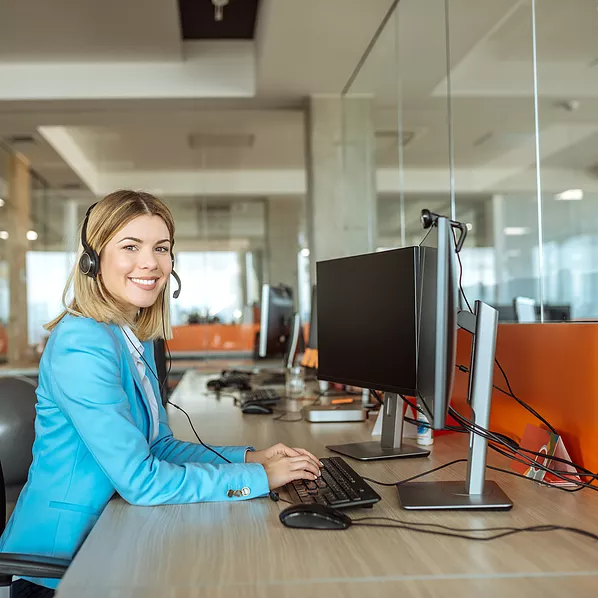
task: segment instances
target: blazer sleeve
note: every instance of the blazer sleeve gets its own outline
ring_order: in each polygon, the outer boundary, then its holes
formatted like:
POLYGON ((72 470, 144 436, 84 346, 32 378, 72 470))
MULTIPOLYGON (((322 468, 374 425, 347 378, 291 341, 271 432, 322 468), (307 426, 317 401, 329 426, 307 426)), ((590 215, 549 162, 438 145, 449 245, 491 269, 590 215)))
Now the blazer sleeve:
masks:
MULTIPOLYGON (((158 435, 151 445, 151 453, 159 459, 180 465, 193 462, 202 463, 216 463, 221 464, 226 462, 217 455, 200 444, 182 441, 175 438, 169 425, 167 414, 164 408, 160 403, 159 408, 160 419, 158 435)), ((246 452, 255 450, 249 446, 218 446, 205 444, 233 463, 244 463, 246 452)))
POLYGON ((237 500, 266 495, 269 490, 267 476, 262 465, 255 463, 218 464, 214 463, 175 463, 159 459, 152 453, 145 437, 135 424, 130 411, 129 401, 121 382, 121 348, 106 327, 92 320, 74 318, 59 325, 49 361, 52 374, 52 384, 55 401, 76 430, 90 453, 121 496, 130 503, 136 505, 175 504, 223 500, 237 500))

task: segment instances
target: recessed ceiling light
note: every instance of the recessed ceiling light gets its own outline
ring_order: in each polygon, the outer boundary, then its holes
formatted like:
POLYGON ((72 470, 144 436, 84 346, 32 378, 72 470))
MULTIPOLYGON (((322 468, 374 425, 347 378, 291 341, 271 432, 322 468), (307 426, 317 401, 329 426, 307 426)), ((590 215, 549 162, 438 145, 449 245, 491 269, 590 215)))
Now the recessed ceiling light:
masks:
POLYGON ((506 236, 522 236, 528 234, 530 231, 529 227, 506 227, 502 230, 506 236))
POLYGON ((29 230, 26 235, 27 239, 31 241, 34 241, 38 239, 38 234, 37 232, 33 230, 29 230))
POLYGON ((301 255, 304 257, 309 257, 310 253, 310 250, 307 248, 303 248, 301 251, 301 255))
POLYGON ((474 228, 473 227, 472 223, 466 223, 466 227, 468 231, 470 231, 474 228))
POLYGON ((9 238, 9 233, 6 231, 2 230, 1 232, 0 230, 0 239, 5 240, 9 238))
POLYGON ((582 189, 569 189, 560 193, 555 195, 554 198, 555 200, 564 201, 578 201, 583 199, 584 193, 582 189))
POLYGON ((5 201, 1 198, 0 199, 0 207, 3 207, 5 205, 5 201))

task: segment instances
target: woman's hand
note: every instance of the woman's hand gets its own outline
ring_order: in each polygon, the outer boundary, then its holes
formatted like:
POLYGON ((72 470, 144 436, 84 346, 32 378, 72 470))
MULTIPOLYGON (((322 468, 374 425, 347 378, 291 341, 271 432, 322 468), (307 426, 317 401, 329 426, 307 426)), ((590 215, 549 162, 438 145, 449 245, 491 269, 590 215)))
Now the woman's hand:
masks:
POLYGON ((321 475, 320 470, 321 463, 316 457, 304 449, 288 447, 281 442, 271 447, 259 451, 247 452, 246 457, 246 463, 255 462, 263 465, 267 475, 270 489, 278 488, 292 481, 300 479, 316 479, 321 475))
POLYGON ((318 472, 321 465, 320 461, 313 455, 304 449, 298 448, 291 448, 281 443, 279 443, 266 449, 255 451, 248 451, 245 459, 247 463, 255 462, 264 465, 268 461, 276 457, 282 456, 289 457, 294 457, 303 456, 308 458, 316 468, 318 472))
POLYGON ((308 480, 316 480, 320 475, 319 467, 314 466, 313 460, 306 456, 302 455, 295 457, 290 457, 278 455, 263 463, 264 468, 268 478, 268 485, 271 490, 282 487, 292 481, 301 479, 308 480))

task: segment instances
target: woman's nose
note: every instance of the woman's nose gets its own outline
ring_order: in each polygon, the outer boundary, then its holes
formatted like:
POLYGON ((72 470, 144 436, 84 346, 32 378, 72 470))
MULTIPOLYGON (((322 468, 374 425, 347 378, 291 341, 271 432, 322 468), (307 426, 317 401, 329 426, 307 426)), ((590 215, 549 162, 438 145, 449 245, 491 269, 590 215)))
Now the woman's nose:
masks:
POLYGON ((158 261, 152 249, 146 251, 142 251, 140 255, 141 261, 140 266, 144 268, 152 270, 157 269, 158 265, 158 261))

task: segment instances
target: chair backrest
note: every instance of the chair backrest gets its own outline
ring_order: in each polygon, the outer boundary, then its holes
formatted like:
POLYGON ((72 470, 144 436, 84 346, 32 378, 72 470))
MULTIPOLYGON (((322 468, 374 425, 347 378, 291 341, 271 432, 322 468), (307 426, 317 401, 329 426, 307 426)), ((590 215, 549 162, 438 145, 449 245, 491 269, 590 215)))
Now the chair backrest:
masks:
POLYGON ((163 339, 156 339, 154 342, 154 355, 161 393, 161 399, 163 404, 165 406, 168 394, 167 365, 165 342, 163 339))
POLYGON ((4 480, 1 461, 0 463, 0 536, 3 533, 6 525, 6 517, 7 511, 6 496, 4 480))
POLYGON ((532 323, 537 321, 536 310, 536 303, 533 299, 525 297, 514 297, 513 304, 517 322, 522 323, 532 323))
POLYGON ((3 468, 4 482, 5 486, 21 485, 26 482, 29 468, 32 460, 32 448, 35 436, 34 428, 36 396, 35 392, 36 386, 30 379, 15 377, 1 377, 0 382, 0 462, 3 468))

